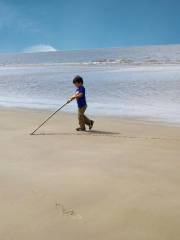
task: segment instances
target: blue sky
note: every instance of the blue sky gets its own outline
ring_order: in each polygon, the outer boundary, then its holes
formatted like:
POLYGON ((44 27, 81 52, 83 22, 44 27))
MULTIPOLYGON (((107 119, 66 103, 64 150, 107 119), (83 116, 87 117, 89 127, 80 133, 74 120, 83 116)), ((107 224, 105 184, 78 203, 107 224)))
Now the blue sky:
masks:
POLYGON ((0 0, 0 52, 21 52, 25 49, 35 45, 40 45, 40 49, 44 45, 49 45, 53 47, 52 49, 65 50, 93 48, 118 47, 122 47, 140 45, 165 44, 175 44, 180 43, 180 0, 58 0, 33 0, 29 1, 21 0, 0 0))

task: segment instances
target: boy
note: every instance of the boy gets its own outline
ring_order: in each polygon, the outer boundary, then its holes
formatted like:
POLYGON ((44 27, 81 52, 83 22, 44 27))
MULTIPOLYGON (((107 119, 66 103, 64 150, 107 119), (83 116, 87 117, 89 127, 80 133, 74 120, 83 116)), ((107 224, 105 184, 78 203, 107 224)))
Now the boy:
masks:
POLYGON ((85 125, 86 125, 90 128, 88 129, 91 130, 93 126, 94 122, 85 116, 84 114, 87 108, 86 98, 85 93, 85 89, 83 85, 83 78, 79 76, 76 76, 73 80, 73 84, 75 85, 76 89, 75 95, 74 95, 68 100, 71 101, 75 99, 77 100, 78 110, 78 118, 80 127, 75 130, 80 131, 86 131, 86 129, 85 125))

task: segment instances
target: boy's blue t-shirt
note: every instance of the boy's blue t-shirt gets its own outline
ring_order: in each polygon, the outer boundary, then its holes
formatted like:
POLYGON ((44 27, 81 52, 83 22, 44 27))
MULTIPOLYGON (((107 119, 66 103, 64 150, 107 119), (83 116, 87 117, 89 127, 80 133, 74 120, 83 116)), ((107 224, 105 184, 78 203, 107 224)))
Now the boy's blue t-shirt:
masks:
POLYGON ((80 87, 76 89, 76 94, 79 93, 83 93, 83 96, 77 99, 78 108, 81 108, 86 106, 87 105, 86 101, 85 90, 84 86, 80 86, 80 87))

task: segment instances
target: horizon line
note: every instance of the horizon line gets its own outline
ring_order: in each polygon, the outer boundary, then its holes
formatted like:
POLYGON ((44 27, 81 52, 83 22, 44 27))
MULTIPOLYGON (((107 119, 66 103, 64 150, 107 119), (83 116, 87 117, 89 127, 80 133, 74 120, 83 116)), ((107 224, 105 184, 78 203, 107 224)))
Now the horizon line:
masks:
POLYGON ((124 49, 137 48, 152 47, 169 46, 180 46, 180 43, 172 43, 167 44, 153 44, 135 45, 123 46, 109 47, 91 48, 73 49, 65 49, 61 50, 57 49, 56 51, 47 51, 41 52, 43 51, 31 52, 0 52, 0 55, 14 55, 19 54, 23 55, 36 54, 42 53, 40 54, 50 53, 55 54, 59 52, 81 52, 86 51, 99 50, 116 49, 124 49))

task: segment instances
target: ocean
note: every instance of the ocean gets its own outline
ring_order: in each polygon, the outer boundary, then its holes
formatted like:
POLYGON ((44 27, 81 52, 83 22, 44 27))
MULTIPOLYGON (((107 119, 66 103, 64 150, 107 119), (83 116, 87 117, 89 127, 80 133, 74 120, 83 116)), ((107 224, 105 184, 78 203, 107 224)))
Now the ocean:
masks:
MULTIPOLYGON (((144 118, 150 120, 180 123, 180 45, 168 46, 155 46, 131 48, 124 48, 102 49, 63 52, 16 54, 0 54, 0 105, 7 107, 23 107, 37 109, 50 109, 54 110, 67 101, 68 97, 72 95, 75 90, 72 84, 72 80, 75 75, 80 75, 84 78, 87 91, 88 109, 88 113, 94 115, 101 115, 144 118)), ((76 103, 74 102, 67 106, 64 110, 70 112, 76 111, 76 103)))

